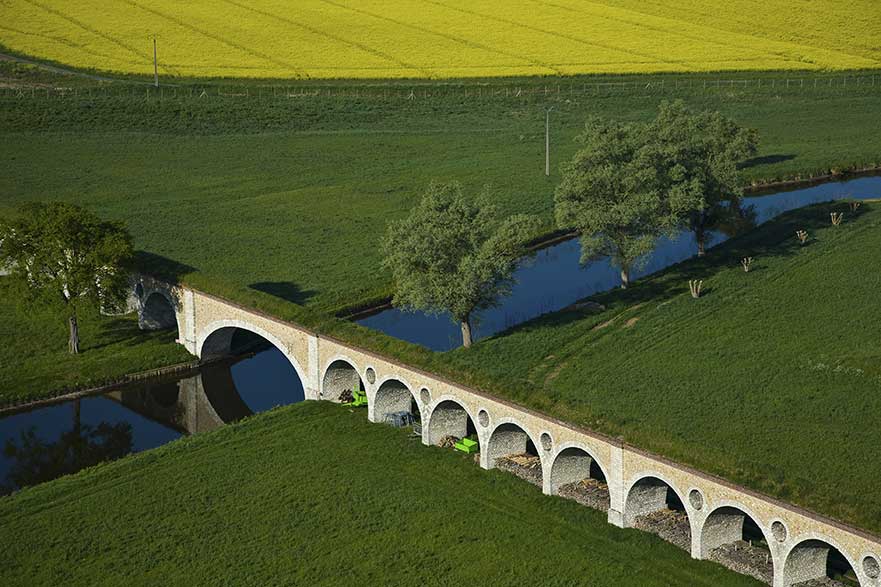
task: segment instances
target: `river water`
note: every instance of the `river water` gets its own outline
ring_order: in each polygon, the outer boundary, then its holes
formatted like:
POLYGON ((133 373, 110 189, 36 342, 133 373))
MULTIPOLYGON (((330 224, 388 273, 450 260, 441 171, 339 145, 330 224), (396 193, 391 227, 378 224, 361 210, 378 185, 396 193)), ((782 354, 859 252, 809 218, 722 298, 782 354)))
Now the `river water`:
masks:
MULTIPOLYGON (((277 406, 303 401, 305 392, 295 370, 279 350, 242 332, 233 349, 249 354, 203 367, 196 371, 140 382, 103 394, 15 413, 0 418, 0 494, 70 473, 99 462, 160 446, 181 436, 206 431, 277 406)), ((533 317, 562 308, 594 293, 618 286, 618 273, 606 260, 584 267, 579 264, 579 244, 573 239, 540 251, 517 271, 517 286, 499 307, 481 315, 476 331, 478 337, 485 337, 533 317)), ((881 198, 881 177, 871 177, 746 199, 755 209, 757 223, 763 222, 787 210, 822 201, 844 197, 881 198)), ((437 350, 447 350, 459 345, 460 329, 447 318, 389 310, 359 321, 366 325, 437 350)), ((695 242, 689 233, 674 239, 664 239, 636 277, 652 273, 695 254, 695 242)), ((716 233, 711 243, 721 242, 726 236, 716 233)))
MULTIPOLYGON (((620 272, 606 259, 584 266, 580 264, 580 244, 576 238, 541 250, 530 260, 525 261, 515 273, 516 283, 510 295, 503 299, 497 307, 480 313, 473 326, 474 340, 481 339, 543 314, 564 308, 585 297, 617 287, 620 283, 620 272)), ((881 197, 881 177, 876 176, 823 184, 807 188, 744 198, 744 208, 751 207, 755 215, 755 224, 761 224, 786 211, 816 203, 843 198, 864 199, 881 197)), ((461 345, 461 329, 447 314, 433 315, 392 308, 361 319, 358 323, 404 340, 423 345, 435 351, 448 351, 461 345)), ((645 264, 631 275, 635 280, 696 255, 696 243, 692 233, 682 233, 676 239, 661 238, 654 252, 645 260, 645 264)), ((708 245, 718 244, 728 238, 724 233, 713 233, 709 240, 708 245)))
POLYGON ((0 494, 57 477, 97 463, 162 445, 181 436, 206 431, 277 406, 303 401, 304 391, 297 374, 283 353, 270 345, 243 357, 208 365, 191 372, 139 382, 106 393, 12 414, 0 419, 0 439, 4 449, 0 456, 0 494))

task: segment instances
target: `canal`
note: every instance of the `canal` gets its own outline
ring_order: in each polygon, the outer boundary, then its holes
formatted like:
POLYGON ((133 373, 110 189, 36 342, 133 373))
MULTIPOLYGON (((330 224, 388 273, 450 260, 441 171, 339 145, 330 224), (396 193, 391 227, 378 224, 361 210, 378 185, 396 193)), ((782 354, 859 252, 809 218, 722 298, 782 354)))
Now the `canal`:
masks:
MULTIPOLYGON (((0 441, 4 446, 0 459, 0 495, 105 461, 159 446, 180 437, 212 429, 276 407, 304 400, 304 389, 295 370, 282 353, 266 341, 246 331, 236 331, 231 345, 235 358, 213 363, 191 372, 139 382, 106 393, 16 412, 0 417, 0 441)), ((582 298, 618 286, 618 273, 606 260, 581 267, 578 241, 570 240, 542 250, 518 269, 516 287, 500 306, 481 315, 475 332, 480 339, 532 318, 565 307, 582 298)), ((752 224, 762 223, 785 211, 818 202, 848 197, 858 199, 881 198, 881 177, 870 177, 745 199, 753 214, 752 224)), ((362 324, 437 350, 449 350, 459 345, 459 328, 444 316, 431 316, 392 309, 361 320, 362 324)), ((646 275, 692 256, 697 251, 692 235, 684 234, 674 239, 663 239, 636 277, 646 275)), ((710 244, 717 244, 731 235, 714 233, 710 244)))
MULTIPOLYGON (((546 313, 562 309, 585 297, 617 287, 620 282, 619 271, 606 259, 585 265, 580 264, 580 245, 577 239, 571 239, 538 251, 533 258, 524 261, 515 273, 516 283, 510 295, 502 300, 497 307, 481 313, 473 326, 474 339, 479 340, 546 313)), ((714 232, 708 240, 708 246, 717 245, 736 233, 767 221, 786 211, 825 201, 847 198, 860 199, 881 198, 881 175, 823 184, 806 188, 744 198, 742 209, 747 218, 737 226, 730 226, 726 233, 714 232)), ((461 345, 461 328, 446 315, 432 315, 392 308, 358 320, 360 324, 404 340, 422 345, 436 351, 448 351, 461 345)), ((653 273, 693 256, 698 249, 692 233, 682 233, 676 238, 660 238, 654 251, 632 275, 634 279, 653 273)))

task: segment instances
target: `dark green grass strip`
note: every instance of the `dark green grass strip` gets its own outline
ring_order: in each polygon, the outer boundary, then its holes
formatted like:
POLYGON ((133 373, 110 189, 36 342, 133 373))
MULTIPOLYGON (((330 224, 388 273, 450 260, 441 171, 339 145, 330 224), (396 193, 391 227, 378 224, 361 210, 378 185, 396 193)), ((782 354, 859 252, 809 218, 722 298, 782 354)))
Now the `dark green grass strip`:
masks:
POLYGON ((217 585, 509 585, 516 584, 618 586, 758 585, 754 581, 732 573, 715 564, 691 560, 688 554, 648 534, 608 526, 603 514, 561 499, 544 497, 538 489, 504 473, 482 471, 469 457, 437 448, 427 448, 401 430, 366 423, 364 413, 329 404, 307 403, 275 411, 223 429, 191 438, 0 499, 0 531, 9 538, 0 552, 0 572, 4 585, 147 585, 158 584, 217 585))

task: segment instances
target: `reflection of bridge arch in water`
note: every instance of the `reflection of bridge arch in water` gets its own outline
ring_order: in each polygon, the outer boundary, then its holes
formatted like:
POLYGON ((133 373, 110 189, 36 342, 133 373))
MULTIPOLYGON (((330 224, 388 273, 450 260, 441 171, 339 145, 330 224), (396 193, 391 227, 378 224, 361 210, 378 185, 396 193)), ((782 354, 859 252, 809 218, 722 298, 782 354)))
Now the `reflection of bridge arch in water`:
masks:
MULTIPOLYGON (((169 380, 144 384, 110 393, 109 397, 142 416, 184 434, 192 434, 210 430, 254 414, 255 410, 249 406, 237 384, 233 372, 234 366, 252 358, 240 357, 205 365, 192 375, 178 380, 169 380)), ((302 395, 292 394, 290 403, 303 400, 302 395)), ((295 371, 291 368, 290 373, 295 378, 295 371)))

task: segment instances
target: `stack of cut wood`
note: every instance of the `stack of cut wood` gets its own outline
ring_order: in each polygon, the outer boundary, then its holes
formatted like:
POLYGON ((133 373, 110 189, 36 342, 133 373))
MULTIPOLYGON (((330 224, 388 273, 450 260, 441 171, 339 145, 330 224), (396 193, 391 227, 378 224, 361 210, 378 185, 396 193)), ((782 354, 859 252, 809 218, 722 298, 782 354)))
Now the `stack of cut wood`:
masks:
POLYGON ((349 403, 354 401, 352 390, 346 389, 339 395, 338 401, 342 403, 349 403))
POLYGON ((453 435, 449 435, 441 438, 441 439, 438 445, 443 448, 453 448, 456 443, 461 439, 453 435))
POLYGON ((536 455, 524 454, 509 455, 502 458, 521 467, 528 468, 540 468, 541 464, 540 458, 536 455))

